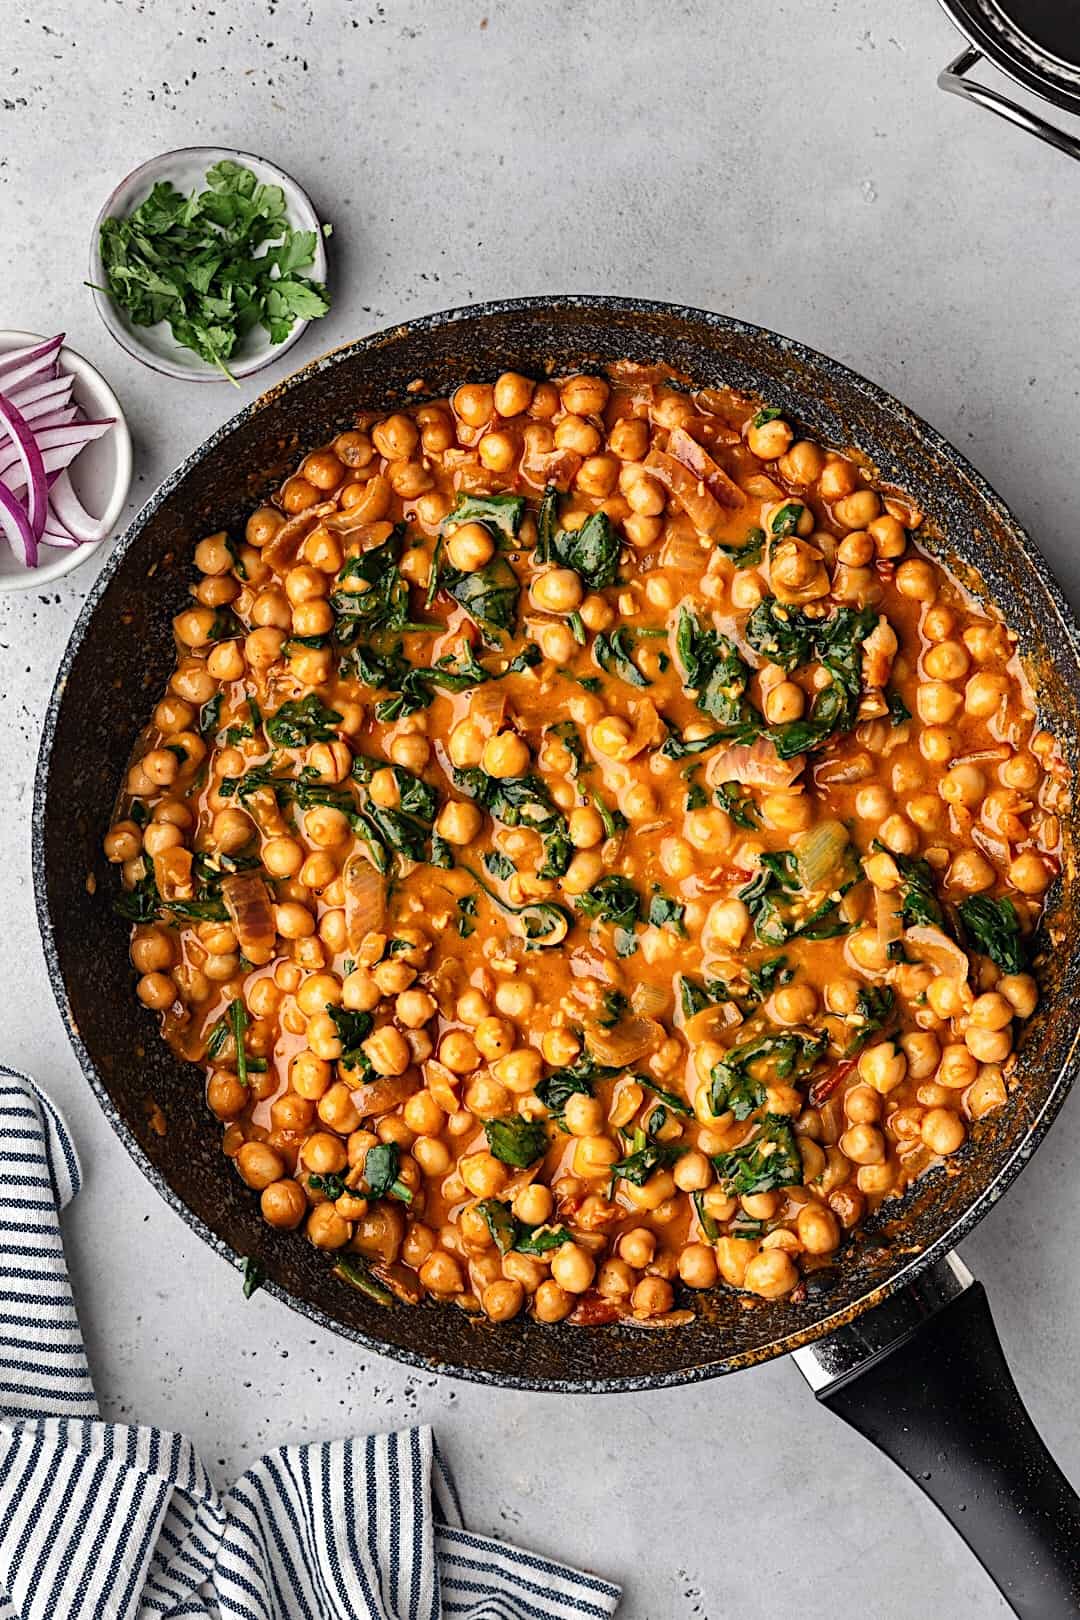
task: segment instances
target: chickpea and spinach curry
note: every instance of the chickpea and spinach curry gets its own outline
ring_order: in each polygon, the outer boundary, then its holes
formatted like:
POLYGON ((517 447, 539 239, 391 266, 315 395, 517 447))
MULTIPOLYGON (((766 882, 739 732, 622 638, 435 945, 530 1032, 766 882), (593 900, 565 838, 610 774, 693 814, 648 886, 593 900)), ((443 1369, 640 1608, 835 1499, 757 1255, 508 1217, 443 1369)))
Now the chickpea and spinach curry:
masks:
POLYGON ((1037 1006, 1030 940, 1057 870, 1067 777, 1053 738, 1039 728, 1012 634, 918 543, 924 516, 900 492, 876 487, 857 458, 802 438, 781 412, 727 389, 692 390, 660 369, 624 364, 554 382, 508 373, 355 425, 310 455, 239 533, 200 539, 192 604, 175 618, 177 665, 131 763, 105 850, 120 868, 138 992, 177 1054, 205 1068, 208 1110, 223 1124, 223 1148, 273 1228, 302 1228, 341 1279, 387 1304, 433 1297, 495 1320, 676 1325, 691 1318, 694 1293, 722 1283, 749 1296, 797 1298, 869 1211, 963 1148, 972 1124, 1007 1102, 1018 1026, 1037 1006))

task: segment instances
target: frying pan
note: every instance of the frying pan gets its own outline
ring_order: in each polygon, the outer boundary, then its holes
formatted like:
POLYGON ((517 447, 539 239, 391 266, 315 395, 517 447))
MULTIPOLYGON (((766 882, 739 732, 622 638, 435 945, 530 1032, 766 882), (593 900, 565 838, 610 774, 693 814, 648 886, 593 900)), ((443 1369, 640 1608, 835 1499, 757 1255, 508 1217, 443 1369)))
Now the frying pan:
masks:
POLYGON ((777 334, 712 313, 617 298, 568 296, 499 302, 426 317, 364 339, 323 357, 253 402, 207 440, 162 486, 120 541, 90 594, 62 660, 46 719, 35 788, 32 854, 39 919, 52 986, 80 1063, 110 1122, 144 1173, 192 1229, 229 1260, 257 1256, 271 1292, 325 1327, 418 1367, 496 1384, 561 1391, 625 1391, 699 1381, 793 1351, 819 1399, 871 1436, 952 1519, 1021 1615, 1075 1615, 1080 1599, 1080 1504, 1032 1428, 1007 1371, 983 1292, 950 1252, 1016 1176, 1047 1130, 1072 1080, 1080 1030, 1075 924, 1077 884, 1071 847, 1042 952, 1042 1005, 1023 1035, 1016 1088, 1006 1108, 975 1125, 966 1149, 860 1228, 831 1268, 809 1278, 805 1302, 747 1300, 728 1289, 698 1297, 699 1318, 678 1331, 540 1326, 523 1317, 497 1328, 436 1305, 386 1310, 333 1279, 324 1256, 297 1233, 272 1232, 221 1152, 197 1070, 174 1058, 133 996, 125 927, 109 905, 115 879, 100 846, 130 749, 173 665, 172 617, 187 598, 193 544, 201 534, 235 526, 274 488, 302 450, 325 443, 362 409, 396 408, 416 378, 438 394, 464 379, 488 379, 509 365, 536 376, 622 359, 667 364, 703 385, 732 384, 783 408, 821 441, 866 452, 883 482, 901 485, 934 518, 941 538, 929 540, 972 589, 1004 604, 1041 700, 1043 722, 1060 738, 1074 767, 1080 730, 1080 633, 1041 556, 985 482, 936 432, 876 386, 831 359, 777 334))

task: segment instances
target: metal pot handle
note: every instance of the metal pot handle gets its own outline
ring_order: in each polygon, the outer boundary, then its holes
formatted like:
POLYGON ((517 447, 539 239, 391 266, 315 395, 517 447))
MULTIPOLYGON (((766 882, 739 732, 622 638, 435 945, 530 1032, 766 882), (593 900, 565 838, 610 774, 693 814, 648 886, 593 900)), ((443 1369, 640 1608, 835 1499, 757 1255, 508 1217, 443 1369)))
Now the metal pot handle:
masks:
POLYGON ((995 91, 967 79, 963 76, 982 59, 982 53, 970 45, 938 75, 937 85, 947 92, 964 97, 1006 119, 1075 159, 1080 159, 1080 139, 1050 124, 1032 112, 995 91))

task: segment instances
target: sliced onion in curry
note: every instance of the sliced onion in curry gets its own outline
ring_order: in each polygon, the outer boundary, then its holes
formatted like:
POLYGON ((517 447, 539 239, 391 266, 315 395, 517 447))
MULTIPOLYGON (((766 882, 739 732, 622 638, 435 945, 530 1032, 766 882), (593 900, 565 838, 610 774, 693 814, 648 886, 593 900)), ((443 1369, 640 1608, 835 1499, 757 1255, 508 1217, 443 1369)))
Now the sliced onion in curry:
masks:
POLYGON ((604 1065, 618 1068, 625 1067, 654 1052, 666 1038, 663 1026, 650 1017, 635 1016, 623 1019, 609 1030, 595 1025, 586 1032, 586 1045, 592 1056, 604 1065))
POLYGON ((386 918, 387 898, 386 878, 379 873, 365 854, 357 852, 349 856, 342 871, 346 935, 350 951, 358 954, 366 936, 381 929, 386 918))
POLYGON ((720 505, 736 511, 746 504, 746 498, 742 490, 715 461, 697 440, 681 428, 674 428, 669 435, 668 448, 670 455, 680 462, 701 482, 720 505))
POLYGON ((270 895, 265 881, 257 872, 243 872, 230 875, 223 879, 221 886, 222 897, 234 927, 242 953, 253 963, 260 965, 271 959, 276 938, 276 928, 270 895))
POLYGON ((706 766, 706 778, 714 787, 733 780, 744 786, 773 791, 781 791, 791 786, 801 774, 805 761, 803 754, 784 760, 780 759, 772 742, 766 737, 758 737, 753 743, 732 744, 722 748, 711 756, 706 766))

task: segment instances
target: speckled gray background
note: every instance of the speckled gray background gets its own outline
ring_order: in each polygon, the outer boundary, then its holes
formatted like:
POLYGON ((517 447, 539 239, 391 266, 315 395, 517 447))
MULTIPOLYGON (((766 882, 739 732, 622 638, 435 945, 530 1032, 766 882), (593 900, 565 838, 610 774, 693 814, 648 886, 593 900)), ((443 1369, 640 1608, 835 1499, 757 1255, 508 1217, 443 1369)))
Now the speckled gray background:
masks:
MULTIPOLYGON (((1080 601, 1074 510, 1080 419, 1076 355, 1080 166, 935 90, 934 76, 960 42, 932 0, 773 0, 773 4, 419 0, 375 6, 368 0, 220 0, 213 9, 171 0, 37 0, 31 13, 6 0, 0 75, 0 325, 57 330, 104 368, 123 399, 137 444, 133 511, 166 472, 260 384, 232 390, 171 383, 139 368, 109 342, 81 285, 91 220, 115 181, 153 152, 199 142, 261 150, 297 175, 333 224, 333 312, 292 351, 296 361, 387 322, 473 299, 558 290, 625 292, 724 310, 795 335, 868 373, 932 421, 984 471, 1038 538, 1075 602, 1080 601)), ((810 1620, 852 1611, 892 1620, 999 1616, 1006 1608, 961 1544, 893 1467, 815 1406, 793 1366, 779 1364, 691 1390, 576 1400, 495 1391, 426 1378, 355 1351, 260 1296, 244 1304, 235 1274, 206 1251, 145 1184, 101 1117, 65 1044, 37 947, 26 827, 39 722, 62 645, 93 572, 91 563, 59 588, 0 600, 0 866, 7 882, 0 947, 0 1052, 38 1075, 65 1110, 81 1145, 88 1181, 66 1225, 80 1307, 105 1414, 187 1429, 222 1480, 268 1445, 426 1419, 434 1423, 457 1472, 470 1522, 623 1580, 627 1620, 766 1620, 795 1605, 810 1620)), ((1072 1101, 1021 1181, 965 1247, 965 1258, 986 1283, 1021 1387, 1064 1467, 1080 1480, 1080 1436, 1075 1421, 1080 1292, 1075 1285, 1080 1101, 1072 1101)))

